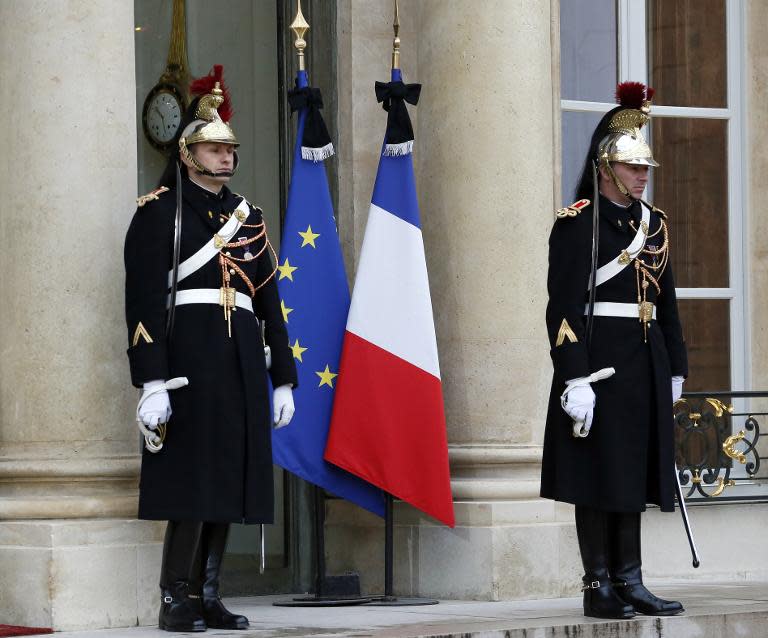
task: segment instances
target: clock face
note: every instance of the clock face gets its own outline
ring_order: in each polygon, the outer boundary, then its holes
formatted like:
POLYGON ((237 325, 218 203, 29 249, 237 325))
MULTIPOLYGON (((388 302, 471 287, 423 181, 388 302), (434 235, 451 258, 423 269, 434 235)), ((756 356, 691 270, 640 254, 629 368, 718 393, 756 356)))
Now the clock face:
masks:
POLYGON ((172 140, 180 125, 182 114, 181 106, 175 94, 162 90, 151 97, 146 106, 145 117, 146 132, 156 142, 162 145, 166 145, 172 140))

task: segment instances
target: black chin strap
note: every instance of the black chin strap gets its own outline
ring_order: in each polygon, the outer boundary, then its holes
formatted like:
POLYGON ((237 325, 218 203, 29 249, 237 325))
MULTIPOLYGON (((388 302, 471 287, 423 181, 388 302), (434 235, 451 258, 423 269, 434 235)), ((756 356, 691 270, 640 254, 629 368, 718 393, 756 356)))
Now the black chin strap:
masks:
POLYGON ((206 169, 201 171, 195 167, 195 173, 199 175, 211 177, 231 177, 235 175, 235 171, 224 171, 215 173, 206 169))

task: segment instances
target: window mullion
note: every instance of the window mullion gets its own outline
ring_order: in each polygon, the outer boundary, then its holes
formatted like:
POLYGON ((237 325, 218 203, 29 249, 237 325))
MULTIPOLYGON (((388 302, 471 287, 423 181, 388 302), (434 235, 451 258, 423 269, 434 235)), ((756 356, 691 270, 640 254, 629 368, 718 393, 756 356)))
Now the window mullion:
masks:
POLYGON ((646 10, 646 0, 618 0, 619 77, 620 81, 637 81, 647 84, 648 72, 647 39, 646 10))
POLYGON ((561 102, 561 107, 564 111, 587 112, 606 112, 615 106, 615 104, 609 103, 574 100, 569 100, 563 99, 561 102))
MULTIPOLYGON (((735 293, 731 306, 731 356, 732 384, 734 388, 748 388, 751 381, 751 365, 749 347, 749 326, 747 320, 748 300, 744 283, 745 274, 749 272, 749 252, 744 230, 744 210, 743 194, 747 192, 745 182, 746 168, 742 148, 743 126, 744 118, 732 117, 728 123, 728 191, 729 284, 735 293)), ((743 113, 741 90, 743 79, 743 56, 746 49, 743 45, 742 31, 744 23, 744 9, 742 0, 733 0, 726 3, 727 88, 727 105, 730 112, 736 114, 743 113)))
POLYGON ((731 287, 725 288, 687 287, 676 287, 676 295, 678 299, 733 299, 738 292, 731 287))
MULTIPOLYGON (((653 105, 652 112, 653 117, 699 118, 704 119, 731 119, 734 115, 733 109, 728 108, 692 107, 685 107, 661 105, 653 105)), ((614 107, 614 103, 593 102, 561 99, 561 108, 566 111, 597 112, 604 112, 614 107)))

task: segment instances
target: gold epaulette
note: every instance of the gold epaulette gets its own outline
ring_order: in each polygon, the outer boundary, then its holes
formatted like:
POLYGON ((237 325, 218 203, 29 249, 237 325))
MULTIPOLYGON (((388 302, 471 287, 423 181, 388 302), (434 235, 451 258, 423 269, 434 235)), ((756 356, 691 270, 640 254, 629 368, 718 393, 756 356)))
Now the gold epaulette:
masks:
POLYGON ((555 214, 558 219, 569 217, 575 217, 586 207, 592 203, 587 199, 581 199, 568 206, 557 210, 555 214))
POLYGON ((136 199, 137 206, 142 207, 150 201, 154 200, 158 200, 160 195, 168 191, 170 188, 163 186, 159 188, 154 190, 147 194, 141 196, 136 199))
POLYGON ((667 219, 667 216, 665 212, 655 206, 652 206, 652 211, 658 213, 662 218, 667 219))

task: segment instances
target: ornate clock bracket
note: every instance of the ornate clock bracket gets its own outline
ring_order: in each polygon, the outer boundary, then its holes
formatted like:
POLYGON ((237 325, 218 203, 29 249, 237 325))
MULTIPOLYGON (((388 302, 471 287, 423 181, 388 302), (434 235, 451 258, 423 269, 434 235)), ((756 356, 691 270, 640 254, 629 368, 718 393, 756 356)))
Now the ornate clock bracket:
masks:
POLYGON ((150 90, 145 100, 142 113, 142 123, 145 135, 150 144, 161 152, 168 152, 173 146, 183 114, 189 103, 189 90, 190 76, 188 68, 186 37, 185 0, 173 0, 173 7, 171 31, 166 67, 155 86, 150 90))
POLYGON ((186 42, 185 0, 173 0, 173 7, 171 33, 166 68, 160 78, 159 83, 175 84, 184 97, 184 107, 189 104, 189 94, 188 89, 190 81, 190 74, 188 68, 188 60, 186 42))

